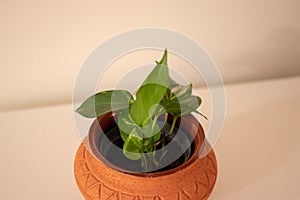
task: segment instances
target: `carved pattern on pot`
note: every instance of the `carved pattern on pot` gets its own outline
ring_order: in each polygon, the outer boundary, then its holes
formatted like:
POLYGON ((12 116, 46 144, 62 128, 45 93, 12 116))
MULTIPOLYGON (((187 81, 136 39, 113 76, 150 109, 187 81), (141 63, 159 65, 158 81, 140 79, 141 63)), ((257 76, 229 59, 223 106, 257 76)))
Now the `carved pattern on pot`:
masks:
MULTIPOLYGON (((77 183, 85 183, 80 186, 79 184, 80 189, 88 196, 90 200, 167 200, 169 197, 155 196, 148 196, 125 193, 117 190, 104 183, 100 180, 95 177, 90 169, 88 162, 87 155, 87 148, 81 145, 77 153, 75 168, 75 172, 77 183)), ((193 196, 201 197, 201 199, 206 199, 209 195, 215 183, 215 178, 212 183, 209 177, 217 177, 217 169, 214 154, 208 154, 204 159, 207 166, 209 166, 207 170, 203 171, 199 177, 203 177, 201 179, 195 178, 194 189, 192 193, 187 191, 183 189, 177 192, 177 200, 193 200, 193 196)))

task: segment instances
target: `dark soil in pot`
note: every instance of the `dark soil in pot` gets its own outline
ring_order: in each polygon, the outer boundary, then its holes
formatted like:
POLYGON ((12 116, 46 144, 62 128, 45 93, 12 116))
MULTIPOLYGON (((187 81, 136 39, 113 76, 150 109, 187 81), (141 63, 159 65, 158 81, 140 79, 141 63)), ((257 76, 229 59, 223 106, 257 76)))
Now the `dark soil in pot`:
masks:
MULTIPOLYGON (((156 172, 163 171, 175 168, 179 166, 188 160, 192 154, 194 150, 194 144, 192 136, 189 134, 182 128, 178 129, 176 126, 172 135, 167 137, 166 144, 164 151, 162 151, 161 145, 157 145, 157 150, 155 156, 156 160, 159 162, 159 166, 151 165, 151 169, 146 172, 156 172)), ((141 160, 131 160, 124 156, 122 148, 124 143, 120 135, 119 130, 115 123, 112 123, 110 127, 106 130, 104 130, 105 135, 101 134, 97 142, 99 151, 104 158, 110 163, 107 164, 112 164, 112 167, 116 168, 122 171, 127 171, 135 173, 144 172, 141 166, 141 160)), ((163 122, 159 120, 158 124, 161 126, 163 122)), ((169 124, 166 129, 169 130, 170 126, 169 124)))

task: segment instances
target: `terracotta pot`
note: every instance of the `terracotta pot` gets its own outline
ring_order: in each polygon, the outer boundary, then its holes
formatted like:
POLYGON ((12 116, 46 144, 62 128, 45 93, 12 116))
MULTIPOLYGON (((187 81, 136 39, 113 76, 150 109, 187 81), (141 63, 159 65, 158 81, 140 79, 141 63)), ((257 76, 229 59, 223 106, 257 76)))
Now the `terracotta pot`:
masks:
POLYGON ((187 199, 194 200, 200 200, 208 198, 215 184, 217 175, 217 165, 215 155, 212 149, 204 158, 198 158, 202 151, 210 147, 205 138, 203 128, 195 118, 191 115, 183 116, 181 119, 180 125, 189 132, 194 139, 194 150, 190 158, 183 164, 175 168, 161 172, 147 173, 135 173, 120 171, 117 166, 111 167, 110 163, 102 156, 98 149, 99 145, 97 141, 99 136, 109 129, 114 122, 114 114, 109 113, 95 120, 91 127, 87 144, 81 144, 77 152, 74 165, 74 171, 77 184, 85 199, 90 200, 183 200, 187 199))

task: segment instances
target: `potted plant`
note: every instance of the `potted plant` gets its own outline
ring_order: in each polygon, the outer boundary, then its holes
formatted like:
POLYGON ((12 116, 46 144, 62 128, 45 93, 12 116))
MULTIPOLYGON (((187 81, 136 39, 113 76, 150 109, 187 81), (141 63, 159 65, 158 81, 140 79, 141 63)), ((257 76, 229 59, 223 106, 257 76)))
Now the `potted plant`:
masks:
POLYGON ((83 102, 76 112, 85 117, 96 118, 90 128, 86 144, 79 147, 75 160, 74 170, 77 183, 80 190, 86 199, 141 200, 157 200, 192 199, 199 200, 208 198, 214 186, 217 175, 216 159, 212 149, 205 157, 198 158, 204 148, 209 148, 209 144, 205 139, 203 128, 197 120, 191 113, 194 112, 206 117, 196 110, 201 105, 201 98, 192 94, 192 84, 181 85, 170 78, 167 63, 167 50, 165 50, 164 55, 136 92, 135 98, 127 90, 115 90, 103 91, 91 96, 83 102))

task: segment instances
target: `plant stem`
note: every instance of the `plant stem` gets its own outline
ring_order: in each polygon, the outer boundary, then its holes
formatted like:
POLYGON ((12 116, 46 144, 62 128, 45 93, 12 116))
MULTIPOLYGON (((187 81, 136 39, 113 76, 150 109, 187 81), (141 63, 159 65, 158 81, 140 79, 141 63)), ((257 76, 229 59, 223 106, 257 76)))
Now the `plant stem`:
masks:
POLYGON ((148 166, 149 168, 147 159, 146 156, 146 155, 147 154, 143 153, 142 158, 142 166, 144 171, 147 172, 148 170, 148 166))
POLYGON ((166 130, 168 115, 168 113, 166 113, 165 116, 165 118, 162 130, 162 150, 164 153, 164 149, 166 141, 166 134, 165 136, 166 130))
POLYGON ((152 125, 152 131, 153 131, 159 117, 159 115, 158 115, 154 117, 152 125))
POLYGON ((178 117, 177 116, 173 118, 173 120, 172 125, 168 134, 169 135, 171 135, 173 133, 176 122, 178 117))
POLYGON ((154 153, 152 151, 151 156, 152 160, 155 166, 159 166, 159 164, 156 159, 154 153))

